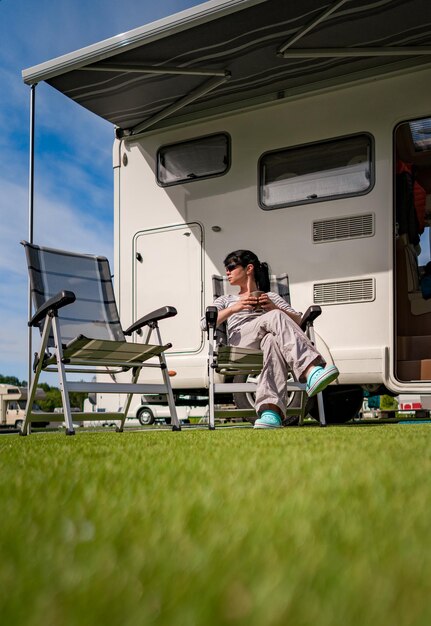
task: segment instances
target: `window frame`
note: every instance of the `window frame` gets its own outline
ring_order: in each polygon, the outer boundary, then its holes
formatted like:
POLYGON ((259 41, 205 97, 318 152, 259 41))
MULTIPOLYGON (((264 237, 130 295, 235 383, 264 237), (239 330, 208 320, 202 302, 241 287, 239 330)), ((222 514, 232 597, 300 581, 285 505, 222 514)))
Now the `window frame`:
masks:
POLYGON ((338 136, 311 142, 303 143, 267 151, 261 154, 258 161, 258 181, 257 190, 258 196, 257 200, 260 208, 265 211, 271 211, 289 207, 305 205, 367 195, 373 190, 375 183, 375 140, 373 134, 367 131, 363 131, 345 135, 338 136), (370 183, 367 189, 363 191, 324 196, 320 197, 281 203, 273 206, 266 205, 262 200, 264 187, 263 180, 263 160, 269 155, 273 155, 278 153, 320 145, 324 145, 347 139, 354 139, 358 137, 365 137, 369 140, 370 152, 370 183))
POLYGON ((156 166, 155 174, 157 185, 163 188, 195 182, 223 176, 227 174, 231 167, 231 137, 229 133, 225 131, 220 131, 176 142, 161 145, 157 150, 155 162, 156 166), (224 171, 203 176, 199 176, 192 178, 186 178, 172 182, 166 183, 161 181, 159 177, 159 157, 162 150, 169 148, 200 141, 217 136, 222 136, 226 138, 226 154, 228 162, 224 171))

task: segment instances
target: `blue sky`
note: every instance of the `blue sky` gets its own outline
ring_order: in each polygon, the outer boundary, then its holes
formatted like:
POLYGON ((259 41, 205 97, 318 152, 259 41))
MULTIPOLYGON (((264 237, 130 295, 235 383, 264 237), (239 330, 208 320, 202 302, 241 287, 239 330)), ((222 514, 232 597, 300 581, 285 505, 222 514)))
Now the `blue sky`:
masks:
MULTIPOLYGON (((195 0, 121 0, 0 0, 0 276, 0 374, 27 379, 27 275, 23 250, 18 241, 28 238, 28 171, 29 89, 22 81, 21 70, 201 3, 195 0)), ((47 85, 41 83, 36 90, 36 134, 35 207, 34 241, 39 244, 107 255, 112 260, 113 237, 112 156, 113 126, 72 102, 47 85)))

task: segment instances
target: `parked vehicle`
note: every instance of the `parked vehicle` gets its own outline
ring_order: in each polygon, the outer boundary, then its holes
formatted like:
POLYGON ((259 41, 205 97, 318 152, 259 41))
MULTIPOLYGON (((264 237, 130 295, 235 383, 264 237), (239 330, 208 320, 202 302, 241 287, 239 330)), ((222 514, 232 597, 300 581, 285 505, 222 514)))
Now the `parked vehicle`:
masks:
POLYGON ((306 4, 268 0, 221 0, 205 3, 187 11, 24 71, 25 82, 33 85, 44 80, 117 126, 113 152, 114 182, 115 280, 120 309, 126 325, 169 301, 180 313, 163 324, 164 335, 174 344, 168 356, 177 402, 186 394, 204 395, 207 385, 207 341, 198 323, 213 297, 212 276, 224 274, 223 259, 229 251, 248 247, 270 263, 273 274, 289 273, 291 303, 302 312, 312 303, 324 309, 316 324, 316 345, 328 362, 338 365, 340 379, 324 391, 326 421, 341 422, 356 416, 362 404, 363 388, 380 393, 431 393, 431 302, 420 290, 430 256, 431 194, 431 68, 425 47, 431 44, 424 17, 430 4, 419 0, 402 3, 379 3, 378 11, 370 11, 370 5, 325 9, 318 0, 306 4), (369 48, 369 24, 378 47, 369 48), (412 196, 413 183, 421 198, 420 207, 412 196))
MULTIPOLYGON (((0 427, 10 427, 19 428, 22 426, 25 416, 25 412, 27 397, 27 388, 15 386, 14 385, 0 384, 0 427)), ((38 389, 36 395, 36 399, 41 401, 46 395, 42 389, 38 389)), ((35 411, 40 410, 35 402, 34 407, 35 411)), ((46 423, 42 422, 38 426, 46 426, 46 423)))
POLYGON ((431 413, 431 395, 421 395, 403 394, 398 397, 399 406, 398 404, 399 414, 413 414, 417 418, 429 418, 431 413))

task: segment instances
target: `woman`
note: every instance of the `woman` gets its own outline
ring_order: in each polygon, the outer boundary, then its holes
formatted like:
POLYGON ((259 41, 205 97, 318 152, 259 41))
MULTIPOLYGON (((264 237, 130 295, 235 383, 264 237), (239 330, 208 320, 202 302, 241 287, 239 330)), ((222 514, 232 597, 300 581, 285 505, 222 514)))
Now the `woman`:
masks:
POLYGON ((263 350, 263 368, 258 380, 255 405, 258 416, 254 428, 280 428, 285 414, 287 373, 291 370, 298 381, 306 383, 306 391, 310 397, 317 394, 338 377, 339 371, 334 365, 328 366, 318 351, 299 327, 301 316, 277 294, 269 291, 270 287, 268 264, 260 262, 257 256, 249 250, 237 250, 227 255, 224 261, 227 277, 230 284, 239 287, 239 294, 219 296, 214 303, 218 310, 218 325, 227 322, 229 345, 263 350), (251 293, 259 290, 263 292, 258 298, 251 293))

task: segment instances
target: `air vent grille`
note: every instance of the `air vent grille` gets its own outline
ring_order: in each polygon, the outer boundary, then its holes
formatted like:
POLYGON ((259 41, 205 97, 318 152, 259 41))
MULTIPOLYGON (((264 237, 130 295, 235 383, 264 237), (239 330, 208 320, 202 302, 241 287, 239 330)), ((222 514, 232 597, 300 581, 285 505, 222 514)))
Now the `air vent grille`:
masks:
POLYGON ((315 304, 339 304, 363 302, 373 301, 375 298, 375 281, 371 277, 370 279, 325 283, 315 284, 313 287, 313 300, 315 304))
POLYGON ((360 215, 322 220, 313 222, 313 241, 317 243, 351 239, 356 238, 369 237, 374 235, 374 214, 360 215))

